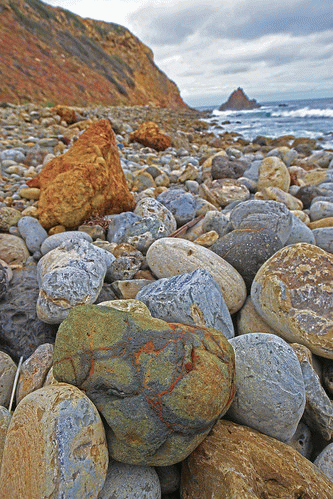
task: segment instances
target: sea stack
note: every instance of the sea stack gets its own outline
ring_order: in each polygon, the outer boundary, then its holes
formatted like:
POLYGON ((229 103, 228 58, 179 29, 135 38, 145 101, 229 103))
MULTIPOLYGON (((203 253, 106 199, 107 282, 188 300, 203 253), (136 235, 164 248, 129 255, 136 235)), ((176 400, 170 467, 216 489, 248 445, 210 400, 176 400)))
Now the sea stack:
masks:
POLYGON ((231 110, 246 110, 253 109, 261 107, 256 101, 255 99, 249 100, 245 94, 242 88, 239 88, 233 92, 229 97, 227 101, 221 105, 219 109, 220 111, 231 110))

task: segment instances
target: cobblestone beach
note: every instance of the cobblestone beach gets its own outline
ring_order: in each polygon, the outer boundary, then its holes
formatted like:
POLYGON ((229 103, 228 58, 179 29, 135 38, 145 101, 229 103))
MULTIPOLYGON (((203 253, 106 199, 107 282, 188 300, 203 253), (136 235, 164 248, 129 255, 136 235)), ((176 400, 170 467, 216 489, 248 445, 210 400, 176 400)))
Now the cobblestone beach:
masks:
POLYGON ((206 499, 213 497, 333 498, 333 383, 333 153, 314 139, 285 136, 274 139, 262 135, 251 142, 222 128, 210 132, 207 112, 192 111, 180 112, 146 107, 44 108, 32 104, 0 107, 0 478, 4 497, 206 499), (20 362, 20 371, 13 398, 14 379, 20 362))

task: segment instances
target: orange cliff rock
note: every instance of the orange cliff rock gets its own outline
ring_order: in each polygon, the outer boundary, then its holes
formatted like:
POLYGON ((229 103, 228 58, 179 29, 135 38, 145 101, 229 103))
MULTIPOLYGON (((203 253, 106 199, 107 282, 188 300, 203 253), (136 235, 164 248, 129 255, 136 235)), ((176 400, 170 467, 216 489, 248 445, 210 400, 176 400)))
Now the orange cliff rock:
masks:
POLYGON ((61 104, 73 106, 88 106, 92 104, 111 105, 148 105, 180 110, 190 110, 183 101, 177 87, 154 63, 152 51, 126 28, 116 24, 82 18, 64 9, 51 7, 38 0, 1 0, 0 5, 0 45, 1 49, 0 68, 0 102, 10 102, 18 104, 29 102, 50 105, 61 104))
POLYGON ((113 130, 108 120, 103 119, 90 126, 85 132, 83 132, 73 146, 65 153, 52 159, 43 169, 41 173, 28 182, 29 187, 39 187, 41 191, 38 203, 38 218, 43 227, 47 229, 57 225, 62 225, 68 228, 77 228, 84 220, 96 215, 115 214, 134 209, 135 203, 133 196, 128 188, 121 164, 113 130))
POLYGON ((249 100, 241 87, 236 90, 229 96, 228 101, 221 105, 219 109, 220 111, 231 110, 247 110, 251 109, 260 108, 260 104, 257 103, 255 99, 249 100))

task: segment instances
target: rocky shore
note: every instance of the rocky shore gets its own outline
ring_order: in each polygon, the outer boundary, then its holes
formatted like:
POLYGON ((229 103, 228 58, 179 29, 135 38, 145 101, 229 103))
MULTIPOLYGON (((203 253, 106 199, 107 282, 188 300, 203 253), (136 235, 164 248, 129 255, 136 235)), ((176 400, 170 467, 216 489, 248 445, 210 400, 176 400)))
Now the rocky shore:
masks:
POLYGON ((211 132, 207 121, 209 114, 192 110, 182 112, 146 107, 45 108, 29 105, 0 107, 0 481, 4 497, 195 499, 218 497, 286 497, 333 498, 333 384, 333 151, 322 149, 317 140, 287 136, 277 138, 259 137, 250 142, 235 133, 211 132), (23 361, 13 399, 11 400, 18 362, 23 361))

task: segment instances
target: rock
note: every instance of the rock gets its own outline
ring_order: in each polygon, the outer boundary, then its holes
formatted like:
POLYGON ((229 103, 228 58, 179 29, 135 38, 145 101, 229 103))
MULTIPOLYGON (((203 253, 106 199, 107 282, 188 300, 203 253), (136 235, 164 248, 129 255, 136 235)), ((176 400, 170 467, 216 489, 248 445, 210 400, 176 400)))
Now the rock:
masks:
POLYGON ((58 234, 54 234, 50 236, 45 239, 41 246, 41 253, 44 255, 50 251, 60 246, 64 242, 68 240, 81 240, 85 239, 89 242, 93 242, 91 236, 83 232, 75 231, 65 231, 67 232, 62 232, 58 234))
POLYGON ((2 485, 2 494, 13 499, 50 497, 97 498, 103 486, 108 466, 108 455, 103 424, 96 409, 87 396, 75 387, 63 384, 44 387, 26 396, 17 407, 10 422, 4 449, 0 480, 2 485))
POLYGON ((265 187, 260 194, 262 195, 263 199, 272 200, 276 200, 274 201, 280 202, 286 205, 288 209, 293 210, 302 210, 303 206, 302 202, 298 199, 289 193, 284 191, 277 187, 265 187))
POLYGON ((153 122, 143 122, 134 132, 130 133, 129 138, 129 142, 138 142, 145 146, 145 147, 149 147, 158 151, 163 151, 171 146, 171 141, 170 137, 161 132, 157 124, 153 122))
POLYGON ((248 163, 242 160, 231 158, 227 156, 217 156, 212 158, 212 164, 211 173, 213 179, 224 179, 222 178, 237 179, 243 176, 244 171, 249 167, 248 163))
POLYGON ((250 192, 244 184, 238 180, 230 179, 218 179, 220 180, 206 181, 205 180, 205 184, 201 184, 199 191, 199 193, 202 197, 215 205, 220 207, 224 207, 231 203, 235 201, 244 201, 250 198, 250 192), (203 192, 203 185, 208 189, 209 195, 207 195, 207 191, 203 192))
POLYGON ((192 220, 196 216, 196 212, 198 207, 198 202, 192 194, 183 190, 182 188, 171 188, 166 191, 158 195, 156 199, 165 206, 173 215, 179 227, 192 220))
POLYGON ((333 256, 316 246, 303 243, 299 243, 281 249, 270 258, 259 270, 252 284, 251 295, 255 308, 264 320, 285 339, 290 342, 305 344, 313 353, 326 358, 333 358, 332 322, 333 318, 333 283, 331 278, 333 270, 333 256))
POLYGON ((238 87, 238 89, 232 92, 227 101, 219 107, 219 111, 232 110, 247 110, 251 109, 260 108, 260 104, 257 103, 255 99, 249 100, 245 94, 242 88, 238 87))
POLYGON ((1 406, 0 407, 0 471, 1 469, 2 459, 6 436, 8 431, 8 429, 12 415, 5 407, 1 406))
POLYGON ((16 363, 22 355, 26 359, 32 354, 39 345, 46 343, 53 343, 57 328, 44 323, 38 319, 36 312, 36 306, 39 290, 35 264, 13 272, 13 278, 9 285, 5 299, 0 302, 0 348, 11 356, 16 363))
POLYGON ((134 213, 141 217, 145 218, 154 217, 158 218, 164 225, 168 233, 170 234, 176 230, 177 226, 176 220, 170 210, 163 204, 156 199, 152 198, 146 198, 139 201, 134 209, 134 213))
POLYGON ((303 345, 295 344, 291 344, 298 358, 301 368, 305 387, 306 399, 306 405, 303 417, 304 421, 314 430, 320 433, 324 439, 329 440, 332 438, 333 430, 333 405, 321 384, 319 377, 314 368, 312 362, 312 355, 309 349, 303 345))
POLYGON ((208 211, 205 215, 202 225, 203 232, 208 232, 213 230, 213 231, 217 232, 219 236, 224 236, 228 232, 229 228, 229 221, 228 217, 224 214, 218 211, 208 211))
POLYGON ((259 167, 258 190, 261 191, 267 187, 277 187, 283 191, 288 192, 290 185, 290 177, 289 172, 284 162, 280 159, 276 157, 266 157, 261 163, 259 167))
POLYGON ((160 482, 162 495, 167 494, 171 494, 178 491, 180 484, 180 474, 176 465, 167 466, 161 467, 159 466, 155 468, 160 482))
POLYGON ((30 199, 37 200, 38 200, 40 196, 40 189, 36 188, 23 188, 25 189, 20 189, 18 192, 19 196, 20 196, 25 199, 32 200, 30 199))
POLYGON ((154 217, 149 217, 141 218, 125 229, 124 236, 123 235, 124 240, 136 248, 141 252, 145 254, 152 243, 157 240, 169 236, 171 233, 170 228, 166 225, 158 218, 153 216, 154 217))
POLYGON ((225 260, 237 270, 243 278, 249 293, 252 282, 257 272, 264 262, 268 260, 275 252, 282 248, 282 244, 280 239, 274 232, 269 229, 260 228, 262 229, 236 229, 220 238, 211 246, 211 250, 225 260))
POLYGON ((112 283, 110 282, 121 280, 131 280, 140 268, 142 264, 143 258, 142 254, 138 251, 137 253, 141 256, 139 257, 134 255, 132 256, 125 256, 116 258, 111 264, 108 269, 105 276, 105 282, 112 283))
POLYGON ((309 461, 290 446, 254 430, 231 422, 222 420, 217 422, 210 434, 182 465, 181 490, 183 499, 209 499, 213 497, 255 499, 267 498, 282 499, 302 497, 329 499, 333 496, 333 484, 309 461))
POLYGON ((328 217, 333 217, 333 202, 320 200, 319 202, 315 200, 311 205, 309 213, 312 222, 313 221, 314 221, 322 219, 328 217))
POLYGON ((184 459, 205 437, 217 419, 223 415, 229 406, 234 395, 234 364, 233 351, 224 336, 217 330, 165 322, 151 317, 146 313, 119 310, 109 307, 86 305, 75 307, 59 328, 55 347, 53 373, 58 381, 66 381, 79 387, 87 393, 107 422, 108 449, 111 457, 121 462, 140 465, 171 465, 184 459))
POLYGON ((321 472, 325 474, 332 483, 333 481, 333 443, 329 443, 323 450, 316 458, 314 461, 314 465, 318 467, 321 471, 321 472))
POLYGON ((45 343, 47 344, 40 345, 29 358, 24 361, 21 367, 19 378, 16 391, 16 404, 18 405, 21 400, 27 395, 43 386, 47 375, 53 363, 53 344, 45 343))
POLYGON ((43 168, 42 172, 27 183, 29 187, 39 187, 41 191, 38 203, 38 217, 43 227, 47 229, 59 224, 69 228, 77 227, 85 220, 96 214, 102 215, 122 212, 134 208, 135 203, 132 195, 128 190, 124 174, 121 167, 118 150, 110 122, 106 119, 102 119, 88 128, 67 152, 54 158, 43 168))
POLYGON ((73 108, 66 106, 58 105, 52 108, 53 113, 57 114, 60 118, 68 124, 72 124, 79 120, 75 110, 73 108))
POLYGON ((19 237, 14 235, 8 234, 0 234, 0 259, 3 260, 10 265, 23 265, 26 261, 30 254, 24 241, 19 237))
POLYGON ((107 236, 107 240, 110 242, 119 243, 126 242, 126 238, 125 234, 126 230, 132 226, 136 222, 142 219, 142 217, 132 212, 125 212, 118 215, 112 215, 106 218, 111 221, 108 228, 107 236))
POLYGON ((21 217, 21 212, 11 207, 1 207, 0 210, 0 231, 7 232, 9 231, 10 227, 15 226, 16 226, 18 222, 21 217))
POLYGON ((165 321, 207 327, 212 327, 221 331, 227 339, 234 337, 234 329, 232 321, 221 291, 217 283, 210 273, 204 269, 197 269, 192 272, 158 280, 146 286, 139 291, 135 298, 146 304, 152 316, 165 321))
POLYGON ((23 216, 18 222, 18 228, 21 235, 25 242, 27 247, 31 253, 39 252, 42 244, 48 236, 47 232, 45 230, 37 219, 33 217, 27 216, 23 216))
POLYGON ((246 298, 246 289, 244 281, 238 272, 228 263, 210 250, 194 243, 178 238, 164 238, 157 241, 150 246, 146 256, 147 263, 152 271, 158 278, 171 277, 180 274, 184 274, 200 268, 204 269, 209 272, 219 285, 230 313, 232 314, 239 310, 243 304, 246 298))
POLYGON ((250 228, 255 229, 264 228, 269 229, 278 235, 283 245, 290 236, 292 225, 292 216, 290 212, 284 204, 273 201, 250 200, 236 205, 231 212, 230 217, 230 224, 235 229, 250 228))
POLYGON ((144 170, 140 170, 133 173, 133 183, 131 187, 131 191, 133 192, 137 192, 139 193, 147 189, 156 187, 156 184, 153 177, 146 171, 144 170))
POLYGON ((139 291, 147 285, 151 284, 152 280, 148 279, 136 279, 117 281, 112 282, 112 288, 117 297, 123 299, 134 299, 139 291))
POLYGON ((15 376, 17 370, 17 366, 10 356, 4 352, 0 351, 0 406, 8 407, 9 405, 11 395, 15 376))
POLYGON ((270 327, 257 312, 254 306, 252 301, 251 296, 248 296, 243 306, 240 310, 237 315, 237 335, 241 335, 249 333, 257 333, 259 332, 271 334, 277 334, 277 332, 270 327))
POLYGON ((323 365, 323 384, 325 388, 329 395, 333 396, 333 364, 332 360, 328 359, 325 359, 323 365))
POLYGON ((69 239, 53 250, 44 255, 38 263, 37 269, 40 288, 37 304, 37 315, 41 321, 51 324, 58 324, 62 322, 72 308, 80 304, 93 303, 97 298, 102 288, 103 282, 108 268, 115 259, 111 253, 95 246, 84 239, 69 239))
POLYGON ((304 411, 305 403, 305 391, 302 373, 298 360, 292 348, 282 339, 277 336, 264 333, 250 333, 228 340, 235 350, 236 378, 236 394, 228 412, 227 418, 255 429, 265 434, 282 441, 287 441, 293 436, 304 411))
POLYGON ((214 231, 210 231, 197 237, 195 240, 195 243, 203 246, 206 248, 210 248, 219 238, 219 237, 218 233, 214 231))
POLYGON ((154 468, 149 466, 138 466, 122 463, 112 460, 111 460, 105 482, 103 488, 98 496, 98 499, 161 499, 161 488, 158 476, 154 468))
POLYGON ((321 219, 309 223, 309 228, 312 230, 319 228, 329 227, 333 227, 333 217, 328 217, 326 218, 321 219))
POLYGON ((308 426, 301 421, 298 426, 295 433, 291 438, 291 439, 285 442, 297 451, 307 459, 311 460, 311 457, 313 449, 313 445, 311 432, 308 426))
POLYGON ((307 185, 300 187, 295 195, 295 197, 301 200, 303 204, 304 209, 308 209, 315 198, 321 194, 321 192, 319 188, 315 186, 311 185, 307 185))
POLYGON ((324 250, 330 253, 333 253, 333 227, 325 227, 321 228, 313 229, 312 232, 315 240, 315 244, 324 250))
POLYGON ((292 213, 292 227, 290 235, 285 244, 286 246, 295 244, 300 242, 304 242, 310 244, 316 244, 314 234, 312 230, 296 216, 292 213))
POLYGON ((4 298, 6 294, 8 287, 8 283, 9 279, 8 278, 8 274, 6 269, 0 262, 0 300, 4 298))

